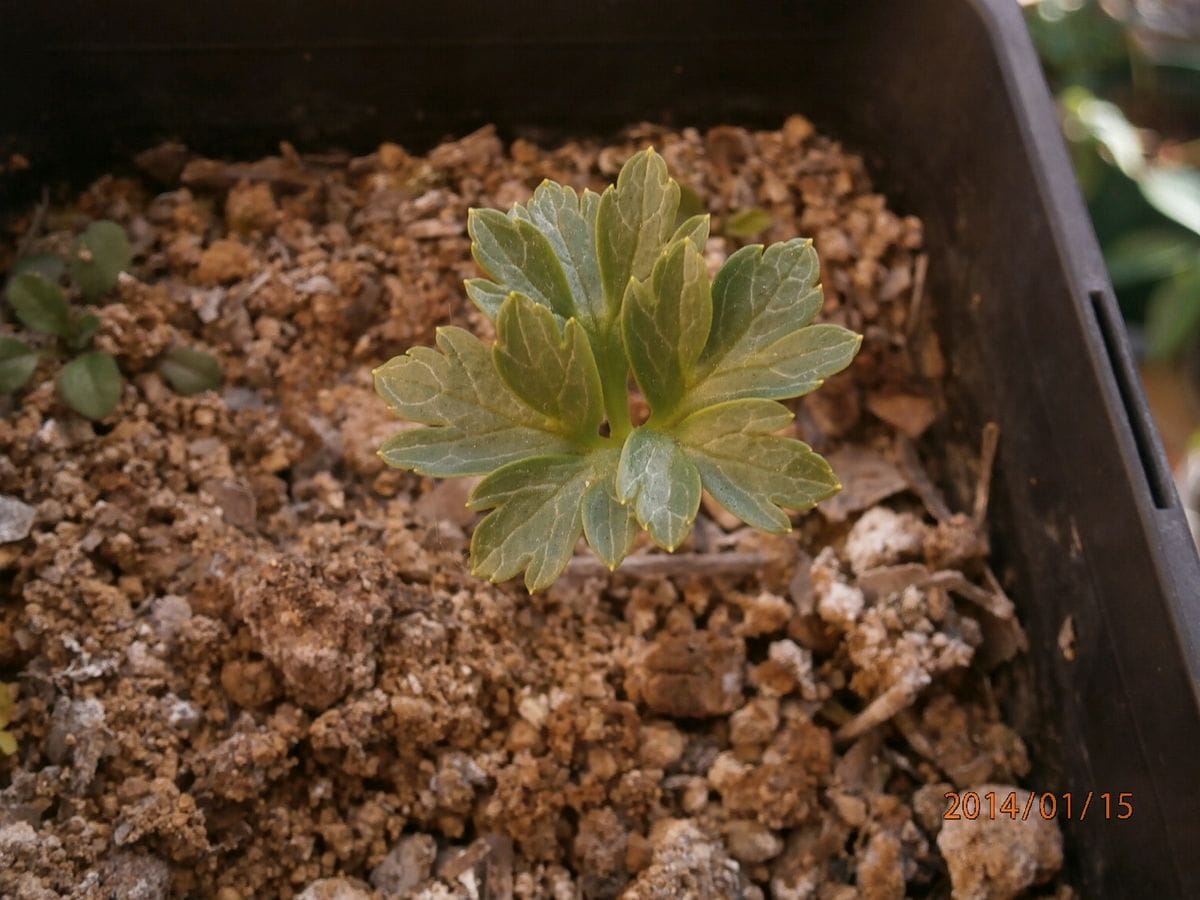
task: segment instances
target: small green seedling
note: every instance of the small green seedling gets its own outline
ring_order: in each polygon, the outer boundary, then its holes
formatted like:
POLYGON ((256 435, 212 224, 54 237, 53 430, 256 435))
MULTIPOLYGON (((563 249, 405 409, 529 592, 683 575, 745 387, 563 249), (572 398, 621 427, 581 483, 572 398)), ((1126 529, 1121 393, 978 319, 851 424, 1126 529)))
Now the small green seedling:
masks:
MULTIPOLYGON (((60 396, 72 409, 89 418, 99 420, 110 414, 120 399, 122 380, 115 359, 108 353, 87 349, 101 322, 96 315, 71 306, 59 282, 67 269, 86 300, 96 301, 114 287, 120 272, 128 266, 132 255, 128 238, 120 225, 109 221, 94 221, 77 240, 67 261, 49 254, 19 259, 4 292, 14 316, 29 330, 58 337, 62 352, 77 354, 60 369, 57 385, 60 396)), ((38 360, 36 352, 21 340, 8 336, 0 338, 0 392, 11 393, 23 386, 35 372, 38 360)))
POLYGON ((157 368, 160 374, 177 393, 184 396, 189 396, 215 388, 220 385, 223 375, 219 361, 209 354, 188 347, 178 347, 166 352, 158 361, 157 368))
POLYGON ((492 510, 476 527, 471 544, 473 573, 497 582, 523 572, 530 592, 548 587, 564 570, 581 535, 610 569, 620 565, 641 526, 659 546, 672 551, 688 536, 704 491, 747 524, 772 533, 792 527, 783 507, 805 511, 841 488, 828 463, 803 442, 778 434, 793 418, 780 400, 802 396, 851 363, 862 338, 841 326, 812 323, 822 304, 818 258, 810 240, 796 239, 771 246, 749 245, 732 254, 711 282, 702 253, 709 231, 708 215, 694 215, 677 222, 681 194, 660 156, 648 149, 633 156, 602 195, 545 182, 509 214, 487 209, 470 210, 469 225, 473 255, 488 277, 467 280, 466 293, 497 326, 492 348, 459 327, 439 328, 436 348, 417 347, 374 370, 376 390, 399 416, 425 426, 402 431, 385 442, 379 454, 390 465, 437 477, 484 475, 467 503, 474 510, 492 510), (630 372, 651 412, 644 422, 631 419, 630 372))
POLYGON ((723 231, 725 235, 738 238, 753 238, 771 226, 772 220, 770 213, 759 207, 751 207, 736 212, 729 216, 725 222, 723 231))
MULTIPOLYGON (((5 289, 5 297, 14 315, 28 330, 58 337, 53 353, 62 358, 75 354, 59 371, 57 387, 61 399, 75 411, 92 420, 102 420, 112 413, 121 398, 123 380, 115 359, 110 353, 88 349, 101 323, 95 314, 71 306, 61 283, 67 272, 85 301, 94 304, 114 288, 121 272, 129 266, 132 256, 130 244, 123 227, 112 221, 95 221, 77 239, 68 260, 49 253, 18 259, 5 289)), ((168 352, 158 363, 161 374, 181 395, 217 386, 221 379, 219 364, 212 357, 195 350, 180 348, 168 352)), ((6 335, 0 336, 0 393, 13 393, 25 385, 35 372, 39 359, 37 352, 21 339, 6 335)))

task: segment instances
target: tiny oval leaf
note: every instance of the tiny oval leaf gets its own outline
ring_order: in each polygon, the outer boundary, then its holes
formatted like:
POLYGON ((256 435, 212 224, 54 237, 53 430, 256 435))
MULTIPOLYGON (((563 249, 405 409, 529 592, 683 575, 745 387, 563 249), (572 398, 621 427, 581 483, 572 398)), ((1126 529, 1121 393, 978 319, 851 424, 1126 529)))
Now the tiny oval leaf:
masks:
POLYGON ((38 354, 20 340, 7 336, 0 336, 0 393, 12 393, 24 385, 35 372, 38 362, 38 354))
POLYGON ((40 275, 50 282, 57 283, 66 270, 66 262, 62 257, 56 254, 46 253, 44 254, 35 254, 17 259, 12 266, 11 275, 13 277, 26 272, 32 272, 40 275))
POLYGON ((112 413, 121 398, 122 378, 115 360, 111 354, 99 351, 90 351, 77 357, 62 368, 58 380, 58 392, 63 401, 75 411, 92 420, 102 420, 112 413))
POLYGON ((62 291, 59 287, 36 272, 29 271, 18 275, 10 280, 6 289, 6 297, 18 319, 31 330, 58 335, 66 335, 70 327, 70 308, 62 291))
POLYGON ((222 370, 219 361, 210 354, 192 348, 180 347, 169 351, 159 360, 158 371, 177 393, 188 396, 219 387, 222 380, 222 370))
POLYGON ((75 243, 70 260, 70 270, 72 278, 89 300, 99 297, 110 291, 116 284, 119 274, 128 267, 132 259, 132 250, 125 230, 117 223, 106 220, 92 222, 75 243))
POLYGON ((751 207, 734 213, 726 219, 723 230, 725 235, 737 238, 752 238, 771 226, 773 220, 769 212, 759 207, 751 207))

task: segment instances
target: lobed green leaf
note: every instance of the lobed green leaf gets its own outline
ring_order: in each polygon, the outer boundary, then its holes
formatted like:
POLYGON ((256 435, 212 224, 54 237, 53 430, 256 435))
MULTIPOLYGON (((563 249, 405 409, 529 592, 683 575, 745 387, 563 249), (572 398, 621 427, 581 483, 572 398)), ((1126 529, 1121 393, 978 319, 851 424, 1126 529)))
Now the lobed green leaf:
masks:
POLYGON ((481 475, 524 457, 569 453, 576 449, 570 438, 554 431, 552 422, 516 397, 498 374, 490 348, 464 329, 449 327, 437 330, 437 349, 418 347, 374 370, 376 391, 400 417, 429 426, 403 431, 386 441, 379 454, 390 465, 438 476, 481 475))
POLYGON ((468 216, 468 229, 472 242, 472 252, 478 264, 500 288, 521 293, 552 310, 564 318, 570 318, 577 311, 564 270, 549 241, 535 225, 525 219, 506 215, 492 209, 472 209, 468 216))
POLYGON ((856 355, 861 344, 861 337, 848 329, 830 323, 809 326, 784 337, 755 354, 745 358, 736 365, 720 367, 700 383, 688 397, 687 410, 691 411, 730 400, 753 397, 784 399, 802 396, 820 386, 826 378, 846 368, 856 355))
POLYGON ((701 498, 701 481, 699 472, 671 436, 643 426, 634 430, 625 443, 617 470, 616 497, 623 503, 632 503, 637 520, 660 546, 672 552, 685 539, 697 514, 701 498))
POLYGON ((818 387, 824 379, 848 366, 857 352, 862 338, 847 329, 833 325, 809 325, 822 303, 818 259, 810 241, 797 239, 763 249, 761 245, 751 245, 732 254, 716 277, 712 291, 712 327, 698 364, 699 374, 685 404, 689 411, 734 399, 754 397, 782 399, 800 396, 818 387))
POLYGON ((561 326, 552 312, 524 295, 513 292, 501 307, 497 322, 497 339, 493 349, 496 368, 511 391, 536 411, 559 424, 566 435, 588 442, 596 438, 604 415, 604 402, 599 375, 589 342, 577 320, 571 319, 561 326))
POLYGON ((621 502, 617 495, 615 482, 620 453, 613 451, 608 451, 598 455, 595 465, 593 479, 583 495, 582 504, 582 522, 584 533, 590 547, 610 570, 615 569, 626 556, 637 534, 637 522, 632 510, 621 502))
POLYGON ((669 177, 665 161, 651 149, 646 149, 632 156, 622 168, 615 186, 611 186, 600 196, 596 222, 596 239, 599 268, 607 305, 607 319, 616 320, 630 279, 644 280, 648 277, 665 244, 674 230, 680 195, 679 185, 669 177))
POLYGON ((749 399, 723 403, 690 415, 674 432, 688 459, 698 468, 704 488, 725 508, 751 526, 770 532, 787 532, 792 526, 782 507, 805 511, 842 488, 828 463, 803 442, 772 433, 787 426, 792 416, 785 406, 771 400, 749 399))
POLYGON ((595 229, 598 195, 585 190, 583 202, 572 188, 546 180, 536 189, 531 200, 524 206, 516 205, 511 214, 534 225, 548 241, 563 270, 573 302, 573 309, 595 329, 606 317, 605 299, 596 251, 595 229))
POLYGON ((464 285, 469 299, 490 319, 494 320, 499 313, 500 308, 510 292, 508 289, 485 278, 473 278, 465 281, 464 285))
MULTIPOLYGON (((530 223, 543 234, 558 259, 572 295, 573 306, 590 343, 600 376, 605 408, 610 422, 618 431, 628 427, 627 387, 629 367, 620 338, 614 311, 610 310, 602 281, 596 241, 596 229, 601 197, 587 189, 579 196, 570 188, 547 181, 538 187, 527 205, 515 205, 510 215, 530 223)), ((480 307, 497 307, 493 290, 480 287, 468 288, 480 307)))
POLYGON ((703 353, 703 361, 709 368, 736 363, 811 322, 822 304, 822 293, 818 284, 820 273, 819 262, 811 240, 793 239, 764 249, 762 245, 751 245, 738 250, 729 257, 714 279, 712 328, 703 353))
POLYGON ((474 510, 493 510, 476 527, 471 544, 473 573, 493 581, 508 580, 524 570, 526 586, 531 593, 548 587, 566 567, 583 530, 581 505, 587 489, 593 461, 581 456, 539 456, 513 462, 498 469, 478 483, 467 504, 474 510))
POLYGON ((622 334, 635 377, 655 415, 659 417, 669 416, 682 399, 693 369, 705 345, 712 317, 712 300, 709 281, 703 257, 690 240, 684 239, 677 242, 657 260, 648 283, 631 281, 622 310, 622 334))
POLYGON ((711 216, 706 214, 693 216, 683 221, 677 228, 667 245, 671 246, 676 242, 682 240, 689 240, 699 252, 703 253, 710 233, 711 216))

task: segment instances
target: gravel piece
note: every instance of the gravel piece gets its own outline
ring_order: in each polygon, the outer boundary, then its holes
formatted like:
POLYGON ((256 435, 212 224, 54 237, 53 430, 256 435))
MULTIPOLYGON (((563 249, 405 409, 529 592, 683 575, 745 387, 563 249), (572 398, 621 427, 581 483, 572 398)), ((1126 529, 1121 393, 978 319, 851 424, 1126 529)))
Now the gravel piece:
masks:
POLYGON ((14 497, 0 494, 0 543, 10 543, 22 540, 28 536, 31 530, 36 514, 35 508, 14 497))
MULTIPOLYGON (((1019 817, 981 815, 973 819, 963 816, 945 821, 938 835, 937 844, 948 865, 955 900, 1011 900, 1029 888, 1049 880, 1061 867, 1063 859, 1062 835, 1056 822, 1035 814, 1026 819, 1019 817)), ((1014 792, 1018 797, 1029 793, 1014 785, 984 784, 970 788, 981 798, 992 791, 1001 799, 1014 792)))

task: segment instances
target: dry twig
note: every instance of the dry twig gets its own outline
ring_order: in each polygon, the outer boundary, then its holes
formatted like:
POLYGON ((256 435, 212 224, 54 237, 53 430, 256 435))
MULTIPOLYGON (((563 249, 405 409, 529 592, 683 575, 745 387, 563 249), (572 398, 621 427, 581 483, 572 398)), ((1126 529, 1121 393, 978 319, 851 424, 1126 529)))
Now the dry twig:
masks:
POLYGON ((986 518, 992 477, 998 446, 1000 431, 998 424, 994 422, 988 422, 984 427, 982 434, 980 468, 974 502, 973 522, 977 529, 982 529, 986 518))
POLYGON ((911 339, 917 330, 920 317, 923 308, 928 264, 928 255, 923 253, 916 257, 914 265, 913 285, 907 320, 905 324, 906 336, 911 339))
POLYGON ((16 255, 18 259, 28 254, 33 242, 42 230, 50 201, 48 188, 43 187, 39 201, 34 210, 29 226, 18 243, 16 255))
POLYGON ((952 518, 952 513, 940 490, 935 486, 921 463, 914 444, 906 437, 898 435, 896 440, 897 464, 913 491, 920 499, 930 514, 940 521, 946 521, 952 518))
MULTIPOLYGON (((730 552, 726 553, 658 554, 642 554, 628 557, 613 573, 637 576, 668 576, 697 575, 701 576, 724 575, 742 575, 760 571, 770 560, 766 554, 753 552, 730 552)), ((609 570, 599 559, 589 556, 574 557, 567 567, 565 575, 573 578, 600 577, 609 574, 609 570)))

